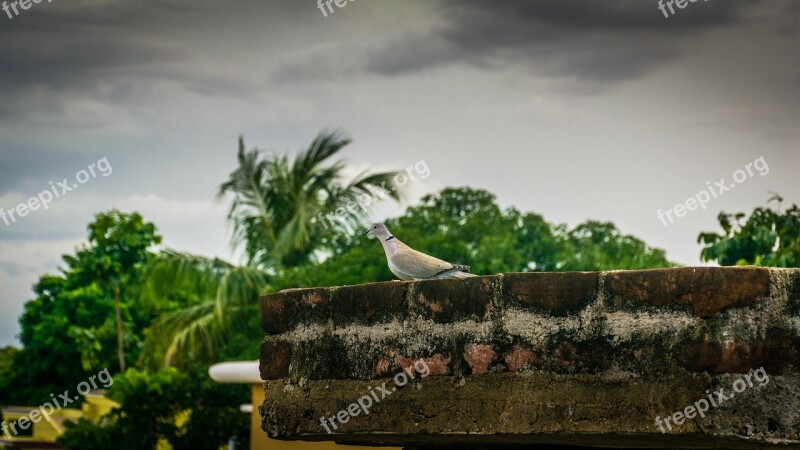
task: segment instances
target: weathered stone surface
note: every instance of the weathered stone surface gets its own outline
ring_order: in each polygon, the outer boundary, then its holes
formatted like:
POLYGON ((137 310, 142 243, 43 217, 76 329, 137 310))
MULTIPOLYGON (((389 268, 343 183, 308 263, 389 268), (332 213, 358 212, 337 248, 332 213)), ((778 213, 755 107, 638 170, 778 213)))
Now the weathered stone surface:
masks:
POLYGON ((504 360, 509 371, 516 372, 526 369, 534 369, 541 365, 541 358, 538 354, 527 348, 522 347, 519 345, 514 345, 512 349, 504 355, 504 360))
POLYGON ((498 359, 498 355, 492 345, 482 344, 469 344, 464 347, 463 357, 470 369, 470 373, 474 375, 485 374, 489 372, 489 368, 492 363, 498 359))
POLYGON ((265 428, 271 437, 358 443, 408 445, 419 443, 447 445, 466 444, 547 444, 649 448, 765 448, 772 446, 798 448, 796 412, 800 410, 800 381, 796 374, 789 377, 772 376, 765 386, 758 384, 714 408, 710 407, 704 418, 696 417, 670 429, 665 425, 663 434, 655 419, 670 416, 707 397, 706 391, 732 386, 740 376, 709 377, 703 374, 687 374, 666 380, 642 380, 631 376, 599 377, 584 375, 556 375, 545 372, 530 372, 524 375, 493 374, 465 379, 463 383, 454 383, 443 377, 419 379, 403 388, 392 391, 391 378, 386 386, 391 393, 368 407, 369 414, 349 417, 346 424, 336 420, 337 428, 329 435, 321 424, 320 417, 332 417, 375 389, 375 383, 362 381, 331 381, 300 386, 271 381, 266 383, 266 401, 261 407, 265 428))
POLYGON ((800 315, 800 271, 791 272, 789 271, 781 275, 787 280, 788 287, 787 292, 790 312, 795 315, 800 315))
POLYGON ((331 316, 331 299, 332 289, 326 288, 315 288, 311 289, 297 289, 285 290, 262 298, 259 305, 262 321, 262 327, 267 334, 277 334, 287 332, 299 324, 320 323, 326 322, 331 316))
POLYGON ((259 365, 261 378, 265 380, 274 379, 280 379, 288 376, 290 365, 292 358, 292 347, 290 343, 284 341, 273 339, 266 339, 261 343, 260 356, 260 363, 259 365))
POLYGON ((499 281, 498 277, 485 276, 465 279, 455 285, 451 280, 425 280, 414 283, 412 291, 412 311, 424 318, 429 318, 438 323, 449 323, 468 319, 479 320, 485 320, 489 318, 495 287, 499 281))
POLYGON ((561 316, 578 313, 595 299, 598 282, 598 273, 582 272, 567 272, 563 273, 511 273, 504 276, 507 303, 512 306, 518 306, 524 309, 529 309, 546 314, 557 316, 561 316))
POLYGON ((399 319, 403 319, 407 314, 407 293, 411 283, 405 282, 394 282, 390 283, 377 283, 366 285, 344 286, 331 291, 332 301, 332 319, 335 324, 346 325, 350 324, 369 325, 388 322, 399 319))
POLYGON ((750 342, 734 341, 725 343, 699 342, 691 342, 677 353, 678 360, 689 370, 696 372, 706 371, 712 373, 743 373, 753 368, 763 367, 771 374, 782 374, 788 367, 800 368, 800 338, 776 330, 770 332, 760 340, 750 342))
POLYGON ((751 306, 769 295, 770 277, 768 270, 764 268, 744 267, 740 268, 686 267, 684 268, 608 272, 605 277, 608 299, 611 306, 616 308, 659 307, 671 307, 692 311, 699 317, 707 318, 730 307, 751 306))
POLYGON ((800 448, 800 299, 800 271, 756 268, 683 268, 658 270, 552 274, 510 274, 466 279, 379 283, 360 286, 286 291, 261 298, 266 336, 261 348, 261 374, 267 382, 263 425, 268 434, 282 439, 333 440, 341 443, 388 444, 425 448, 459 445, 531 444, 633 448, 765 448, 773 446, 800 448), (749 387, 723 406, 662 433, 654 421, 685 409, 721 387, 726 389, 758 368, 770 376, 768 385, 749 387), (327 435, 318 418, 333 416, 384 383, 391 394, 376 404, 369 414, 354 417, 327 435), (424 362, 426 377, 417 376, 411 385, 393 390, 395 379, 424 362))

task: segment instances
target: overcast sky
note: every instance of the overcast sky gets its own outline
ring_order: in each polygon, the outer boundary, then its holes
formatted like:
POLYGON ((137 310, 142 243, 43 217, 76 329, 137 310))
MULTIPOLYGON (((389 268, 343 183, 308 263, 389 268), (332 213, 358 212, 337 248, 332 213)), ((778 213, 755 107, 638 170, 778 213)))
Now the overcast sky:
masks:
POLYGON ((234 168, 237 135, 243 135, 249 147, 295 152, 326 127, 342 127, 355 141, 343 153, 354 169, 403 169, 424 158, 432 174, 410 185, 404 206, 446 186, 468 185, 493 191, 502 205, 540 213, 551 222, 574 225, 587 219, 613 221, 620 229, 665 250, 674 262, 699 265, 698 232, 717 230, 716 215, 721 211, 747 211, 766 202, 769 190, 781 193, 789 203, 800 202, 800 2, 791 0, 698 0, 666 19, 655 0, 596 1, 354 0, 324 16, 313 0, 256 1, 158 0, 58 0, 34 4, 11 19, 0 14, 0 208, 9 209, 68 177, 72 185, 77 172, 106 157, 111 169, 110 176, 97 175, 53 202, 48 210, 36 210, 8 226, 0 220, 0 345, 16 342, 17 318, 36 278, 59 267, 61 255, 81 244, 93 214, 113 207, 139 211, 158 226, 168 247, 231 259, 223 205, 212 200, 216 188, 234 168), (656 215, 722 179, 736 187, 665 227, 656 215), (734 172, 762 157, 770 170, 755 171, 739 184, 732 182, 734 172))

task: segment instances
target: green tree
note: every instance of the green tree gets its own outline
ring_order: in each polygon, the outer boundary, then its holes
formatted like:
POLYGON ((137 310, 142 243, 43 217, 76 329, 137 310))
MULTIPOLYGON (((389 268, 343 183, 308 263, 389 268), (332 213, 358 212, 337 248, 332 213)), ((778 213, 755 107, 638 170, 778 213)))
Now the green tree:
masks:
POLYGON ((670 267, 675 265, 668 261, 663 250, 649 247, 645 242, 633 236, 622 234, 613 223, 589 220, 573 228, 568 230, 563 226, 559 226, 556 232, 561 242, 561 254, 559 259, 558 270, 565 271, 627 270, 670 267))
POLYGON ((168 342, 154 342, 149 348, 166 348, 167 364, 176 355, 195 355, 209 360, 216 357, 230 330, 240 329, 256 311, 258 294, 269 290, 272 278, 288 269, 318 262, 329 250, 337 232, 323 221, 326 216, 336 214, 355 227, 367 216, 364 209, 352 207, 368 196, 378 194, 398 200, 399 192, 393 181, 396 172, 370 173, 366 171, 349 180, 344 177, 345 164, 340 161, 330 162, 351 140, 339 132, 322 131, 305 150, 301 150, 291 161, 288 156, 272 153, 264 155, 257 150, 246 151, 243 139, 239 139, 238 166, 219 188, 218 197, 232 196, 228 219, 233 227, 232 246, 243 251, 247 265, 238 266, 219 260, 176 252, 166 252, 154 263, 147 281, 149 297, 163 300, 182 294, 191 299, 186 307, 163 316, 154 326, 151 338, 168 342))
MULTIPOLYGON (((97 423, 82 419, 76 424, 68 424, 66 432, 58 441, 67 450, 107 450, 111 448, 122 450, 154 449, 160 439, 169 442, 175 450, 217 450, 231 438, 235 439, 237 447, 246 448, 249 440, 249 416, 239 411, 239 405, 248 398, 248 387, 239 385, 221 385, 204 376, 199 377, 180 372, 172 367, 156 373, 149 373, 130 369, 123 374, 116 376, 107 396, 122 405, 106 415, 97 423)), ((202 371, 201 367, 194 367, 192 372, 202 371)))
POLYGON ((66 266, 59 275, 43 275, 33 288, 36 297, 25 304, 20 320, 21 331, 19 337, 24 347, 14 357, 13 389, 7 392, 7 398, 19 403, 38 404, 52 392, 62 391, 67 386, 73 386, 99 370, 134 363, 139 357, 144 329, 149 326, 152 319, 151 313, 137 306, 142 273, 153 254, 147 249, 161 241, 153 225, 144 221, 140 215, 111 211, 98 214, 89 227, 88 244, 78 249, 75 254, 62 256, 66 266), (128 352, 120 353, 120 342, 127 348, 128 352))
MULTIPOLYGON (((398 218, 387 220, 387 227, 403 241, 419 250, 452 262, 470 265, 473 274, 492 274, 506 272, 629 269, 668 267, 674 265, 667 260, 663 250, 651 248, 642 241, 630 235, 624 235, 611 223, 588 221, 569 230, 565 225, 553 226, 536 213, 523 213, 514 208, 503 210, 498 206, 494 195, 484 190, 463 187, 459 188, 447 188, 436 194, 428 195, 398 218)), ((286 271, 274 280, 275 289, 310 286, 326 286, 390 280, 395 278, 388 269, 382 248, 378 243, 354 233, 344 233, 335 238, 331 257, 319 264, 294 268, 286 271)))
POLYGON ((84 284, 93 282, 103 291, 113 293, 117 342, 117 353, 120 371, 125 372, 126 362, 124 347, 122 308, 122 298, 128 294, 127 286, 132 286, 132 299, 136 297, 136 291, 141 280, 141 273, 153 256, 147 249, 161 242, 161 237, 156 234, 155 226, 151 223, 144 223, 142 217, 136 213, 128 215, 115 210, 110 212, 98 214, 94 222, 88 226, 90 246, 84 248, 77 253, 75 257, 66 256, 65 260, 73 267, 73 276, 80 278, 84 284))
POLYGON ((0 399, 8 398, 10 390, 14 389, 13 385, 11 384, 14 371, 14 360, 19 351, 18 348, 11 346, 6 346, 0 350, 0 399))
POLYGON ((745 213, 730 214, 722 212, 717 216, 723 233, 705 232, 699 234, 698 240, 704 247, 701 251, 701 258, 705 261, 717 261, 721 266, 750 265, 780 267, 800 267, 800 210, 795 204, 784 212, 780 212, 780 197, 776 195, 771 200, 778 200, 779 206, 775 209, 768 207, 756 207, 748 218, 745 213))

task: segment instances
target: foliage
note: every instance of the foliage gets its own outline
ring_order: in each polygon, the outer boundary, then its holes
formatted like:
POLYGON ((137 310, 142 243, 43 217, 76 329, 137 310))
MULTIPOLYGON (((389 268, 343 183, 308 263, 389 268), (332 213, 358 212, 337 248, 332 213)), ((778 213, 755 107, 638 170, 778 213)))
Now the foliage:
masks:
MULTIPOLYGON (((321 246, 327 233, 319 218, 335 212, 364 195, 372 195, 374 191, 380 191, 396 199, 399 195, 392 179, 397 172, 370 173, 364 172, 348 182, 343 182, 344 165, 341 161, 323 165, 350 143, 350 139, 338 132, 322 131, 305 150, 300 151, 291 163, 286 155, 281 156, 272 154, 262 158, 257 150, 246 151, 243 139, 239 141, 238 160, 239 166, 220 187, 218 196, 233 194, 228 218, 233 225, 232 244, 244 250, 249 265, 265 269, 277 269, 302 265, 313 261, 314 254, 321 246)), ((354 226, 365 216, 356 209, 357 214, 349 215, 349 219, 354 226)))
POLYGON ((610 222, 601 222, 589 220, 569 230, 562 226, 558 227, 556 231, 562 246, 558 270, 570 271, 626 270, 669 267, 674 265, 667 260, 665 252, 661 249, 650 248, 641 240, 633 236, 621 234, 614 224, 610 222))
POLYGON ((144 303, 156 308, 160 306, 159 315, 148 332, 146 357, 157 363, 163 362, 168 366, 174 362, 189 361, 213 362, 232 335, 232 330, 240 330, 256 312, 258 295, 268 289, 270 277, 263 271, 249 266, 236 266, 217 258, 213 259, 169 250, 165 250, 153 261, 148 270, 142 295, 144 303))
MULTIPOLYGON (((137 290, 142 269, 150 259, 151 255, 147 250, 150 246, 160 243, 161 239, 156 233, 154 224, 144 224, 140 215, 133 214, 130 219, 118 211, 111 212, 97 215, 95 221, 89 225, 89 242, 93 244, 80 250, 75 257, 65 256, 65 260, 71 265, 75 276, 84 279, 86 283, 92 280, 100 289, 113 292, 114 300, 118 358, 120 371, 124 371, 126 366, 124 351, 124 327, 121 309, 121 298, 126 295, 126 286, 133 284, 137 290)), ((98 332, 108 336, 109 328, 107 323, 97 330, 75 330, 74 337, 87 348, 97 341, 94 335, 98 332)), ((90 360, 89 365, 98 361, 90 360)))
POLYGON ((123 405, 113 410, 96 423, 82 419, 76 424, 67 426, 67 431, 58 442, 67 450, 106 450, 113 448, 120 450, 154 449, 160 439, 169 442, 175 450, 216 450, 234 436, 238 447, 246 448, 249 430, 249 417, 239 411, 238 405, 248 398, 248 386, 218 385, 207 377, 191 376, 172 368, 151 374, 131 369, 115 377, 107 396, 123 405))
POLYGON ((0 349, 0 398, 7 398, 9 390, 13 389, 13 385, 11 384, 14 368, 14 359, 19 350, 19 349, 10 345, 0 349))
MULTIPOLYGON (((186 301, 182 308, 162 314, 154 325, 149 336, 147 358, 152 361, 163 360, 167 366, 176 359, 211 361, 219 355, 231 335, 228 331, 240 329, 256 312, 258 295, 270 290, 270 282, 288 268, 306 266, 317 261, 317 256, 330 250, 330 242, 336 237, 322 222, 322 218, 377 192, 397 200, 399 193, 392 179, 397 172, 371 173, 364 171, 348 182, 344 180, 342 162, 326 163, 351 142, 339 132, 322 131, 305 150, 300 151, 291 162, 286 155, 269 154, 263 157, 258 150, 245 151, 244 139, 239 139, 238 160, 239 166, 219 188, 218 196, 233 195, 227 219, 233 224, 232 245, 243 250, 247 260, 246 266, 236 266, 220 260, 171 251, 164 252, 153 264, 147 278, 147 295, 159 304, 181 296, 186 301)), ((345 216, 355 227, 364 217, 364 210, 354 209, 355 214, 345 216)))
MULTIPOLYGON (((565 225, 552 226, 537 214, 520 212, 513 208, 501 210, 493 194, 484 190, 464 188, 446 188, 437 194, 425 196, 419 205, 411 207, 400 218, 387 220, 387 227, 404 242, 419 250, 452 262, 471 265, 471 272, 478 274, 491 274, 504 272, 633 269, 672 266, 663 250, 651 248, 635 237, 621 234, 612 223, 588 221, 569 230, 565 225)), ((390 280, 394 278, 387 266, 381 246, 359 235, 341 233, 335 241, 331 257, 320 264, 287 270, 275 280, 275 289, 311 286, 326 286, 390 280)))
MULTIPOLYGON (((698 242, 705 246, 701 251, 701 258, 705 261, 717 261, 721 266, 750 265, 780 267, 800 267, 800 210, 797 205, 794 205, 781 214, 780 206, 774 210, 769 207, 756 207, 748 218, 745 213, 730 214, 723 212, 718 215, 718 221, 723 231, 719 234, 712 232, 703 232, 698 237, 698 242)), ((772 198, 781 200, 778 196, 772 198)))
POLYGON ((89 227, 89 242, 71 255, 63 256, 66 266, 59 275, 43 275, 33 287, 36 297, 25 304, 20 320, 21 332, 19 336, 24 348, 15 355, 13 372, 10 383, 16 387, 1 400, 25 404, 38 404, 54 392, 61 392, 66 386, 73 386, 100 369, 118 367, 118 347, 114 300, 116 288, 120 293, 120 316, 122 321, 124 345, 128 350, 124 356, 128 364, 135 363, 141 350, 143 330, 151 323, 152 315, 136 305, 142 273, 152 256, 147 248, 161 241, 153 225, 145 222, 139 214, 125 214, 117 211, 98 214, 89 227))

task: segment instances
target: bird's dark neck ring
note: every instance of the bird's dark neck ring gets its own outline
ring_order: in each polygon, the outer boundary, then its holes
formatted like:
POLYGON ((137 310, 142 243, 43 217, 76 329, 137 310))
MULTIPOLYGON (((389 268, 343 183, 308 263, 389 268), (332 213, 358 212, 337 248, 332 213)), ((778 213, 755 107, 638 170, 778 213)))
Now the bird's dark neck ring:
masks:
POLYGON ((387 241, 391 240, 395 238, 394 236, 391 236, 386 239, 384 240, 387 241))

